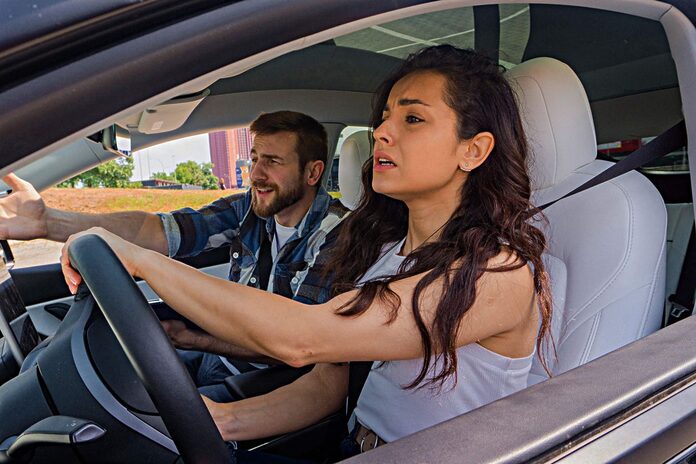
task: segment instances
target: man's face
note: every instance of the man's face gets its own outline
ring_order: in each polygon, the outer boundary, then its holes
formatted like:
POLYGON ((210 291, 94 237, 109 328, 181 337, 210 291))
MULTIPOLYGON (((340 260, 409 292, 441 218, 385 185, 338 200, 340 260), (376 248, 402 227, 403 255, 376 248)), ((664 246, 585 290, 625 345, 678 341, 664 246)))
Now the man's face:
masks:
POLYGON ((279 132, 271 135, 257 135, 254 139, 251 155, 252 163, 251 175, 252 201, 252 207, 255 214, 261 217, 270 217, 301 200, 306 186, 299 165, 299 156, 296 151, 297 137, 295 133, 287 132, 279 132))

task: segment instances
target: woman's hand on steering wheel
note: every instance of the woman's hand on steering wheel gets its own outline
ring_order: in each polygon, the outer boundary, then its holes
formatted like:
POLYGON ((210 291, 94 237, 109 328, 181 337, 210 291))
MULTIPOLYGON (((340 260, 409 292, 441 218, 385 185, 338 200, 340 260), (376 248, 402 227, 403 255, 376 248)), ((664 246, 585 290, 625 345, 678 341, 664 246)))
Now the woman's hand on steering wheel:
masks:
POLYGON ((61 251, 61 256, 60 261, 63 274, 67 285, 71 293, 75 294, 82 279, 80 275, 71 265, 68 250, 71 243, 79 237, 86 235, 96 235, 102 238, 109 246, 120 260, 124 267, 131 276, 136 276, 137 272, 136 260, 144 250, 140 247, 132 243, 127 241, 103 228, 99 227, 94 227, 84 231, 71 235, 65 243, 61 251))

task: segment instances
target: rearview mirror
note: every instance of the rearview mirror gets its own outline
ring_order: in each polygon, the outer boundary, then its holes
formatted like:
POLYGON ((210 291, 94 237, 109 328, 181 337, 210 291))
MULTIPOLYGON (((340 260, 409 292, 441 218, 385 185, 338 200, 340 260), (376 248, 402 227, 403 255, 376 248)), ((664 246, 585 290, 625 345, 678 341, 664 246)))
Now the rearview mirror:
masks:
POLYGON ((114 124, 104 129, 102 132, 101 142, 105 149, 114 153, 120 156, 131 156, 131 141, 130 132, 126 129, 118 125, 114 124))

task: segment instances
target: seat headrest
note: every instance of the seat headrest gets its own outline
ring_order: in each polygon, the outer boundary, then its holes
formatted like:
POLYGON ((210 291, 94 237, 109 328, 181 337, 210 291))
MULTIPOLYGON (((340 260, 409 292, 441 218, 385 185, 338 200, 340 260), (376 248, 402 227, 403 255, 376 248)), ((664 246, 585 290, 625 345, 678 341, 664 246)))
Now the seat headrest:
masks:
POLYGON ((371 147, 369 133, 366 129, 354 133, 346 138, 341 148, 340 153, 338 171, 338 181, 342 204, 352 210, 356 207, 362 195, 361 173, 363 164, 371 155, 371 147))
POLYGON ((595 160, 597 153, 596 139, 592 115, 586 93, 579 79, 569 66, 553 58, 535 58, 519 65, 508 71, 508 76, 518 96, 521 116, 529 144, 531 156, 529 167, 533 190, 539 190, 551 187, 561 182, 573 171, 595 160))

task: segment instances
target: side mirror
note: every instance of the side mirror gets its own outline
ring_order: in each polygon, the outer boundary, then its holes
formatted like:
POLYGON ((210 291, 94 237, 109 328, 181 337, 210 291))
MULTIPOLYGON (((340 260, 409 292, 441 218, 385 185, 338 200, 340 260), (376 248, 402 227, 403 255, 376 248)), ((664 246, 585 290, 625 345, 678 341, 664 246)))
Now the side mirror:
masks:
POLYGON ((116 124, 112 124, 101 131, 101 142, 104 148, 120 156, 131 156, 131 139, 129 130, 116 124))

